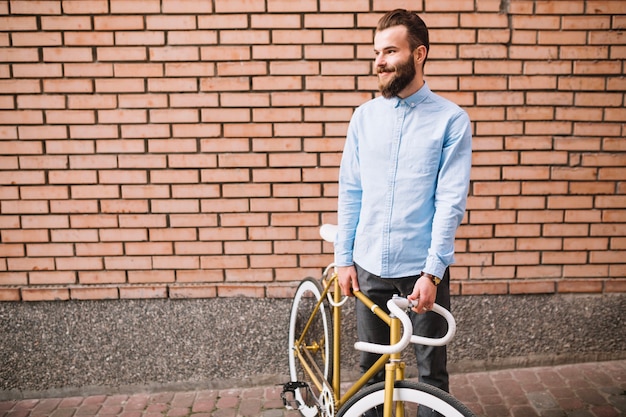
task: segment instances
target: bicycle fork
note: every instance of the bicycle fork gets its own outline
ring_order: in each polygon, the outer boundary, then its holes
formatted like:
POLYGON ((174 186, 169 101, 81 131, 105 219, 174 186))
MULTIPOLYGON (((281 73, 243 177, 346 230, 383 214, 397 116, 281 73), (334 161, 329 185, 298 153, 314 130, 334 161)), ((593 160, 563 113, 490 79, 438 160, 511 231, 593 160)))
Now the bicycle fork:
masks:
MULTIPOLYGON (((385 366, 385 388, 383 413, 383 417, 404 417, 404 408, 401 402, 399 400, 395 405, 395 410, 393 410, 394 407, 393 396, 396 380, 403 380, 405 375, 405 364, 401 358, 401 353, 395 353, 390 355, 389 361, 385 366)), ((391 344, 398 343, 401 337, 400 331, 401 327, 400 320, 391 316, 390 335, 391 344)))

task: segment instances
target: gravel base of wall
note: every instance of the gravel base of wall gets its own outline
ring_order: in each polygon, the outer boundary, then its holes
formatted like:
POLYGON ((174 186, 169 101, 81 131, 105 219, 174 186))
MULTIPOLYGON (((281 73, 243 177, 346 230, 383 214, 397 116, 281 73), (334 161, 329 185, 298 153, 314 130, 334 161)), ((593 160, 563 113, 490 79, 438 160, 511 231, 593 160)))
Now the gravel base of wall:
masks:
MULTIPOLYGON (((287 327, 291 299, 214 298, 181 300, 122 300, 20 303, 0 302, 0 399, 10 399, 143 391, 231 388, 287 382, 287 327)), ((457 335, 449 347, 449 370, 454 373, 504 368, 622 359, 626 357, 626 294, 598 295, 453 296, 453 313, 457 320, 457 335)), ((357 353, 351 348, 355 340, 353 305, 348 303, 343 316, 343 356, 344 376, 356 375, 357 353)))

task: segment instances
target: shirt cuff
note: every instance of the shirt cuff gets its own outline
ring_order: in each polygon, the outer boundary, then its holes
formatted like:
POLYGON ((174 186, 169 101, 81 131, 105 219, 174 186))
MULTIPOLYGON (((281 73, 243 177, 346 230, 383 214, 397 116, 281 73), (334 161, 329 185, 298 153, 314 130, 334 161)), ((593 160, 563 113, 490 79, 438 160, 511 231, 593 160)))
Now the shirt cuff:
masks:
POLYGON ((442 263, 437 257, 432 256, 428 256, 424 267, 423 272, 430 274, 442 279, 445 272, 447 266, 442 263))
POLYGON ((334 259, 336 266, 350 266, 354 264, 352 253, 351 251, 342 250, 336 246, 335 248, 334 259))

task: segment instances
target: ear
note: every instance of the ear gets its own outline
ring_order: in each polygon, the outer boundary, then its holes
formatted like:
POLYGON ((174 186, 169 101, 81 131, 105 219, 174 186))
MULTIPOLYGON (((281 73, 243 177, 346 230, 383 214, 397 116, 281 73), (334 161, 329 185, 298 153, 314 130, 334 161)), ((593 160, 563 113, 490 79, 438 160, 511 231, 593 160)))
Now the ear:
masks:
POLYGON ((427 56, 427 50, 425 45, 419 45, 415 50, 414 55, 415 59, 415 63, 421 66, 422 66, 427 56))

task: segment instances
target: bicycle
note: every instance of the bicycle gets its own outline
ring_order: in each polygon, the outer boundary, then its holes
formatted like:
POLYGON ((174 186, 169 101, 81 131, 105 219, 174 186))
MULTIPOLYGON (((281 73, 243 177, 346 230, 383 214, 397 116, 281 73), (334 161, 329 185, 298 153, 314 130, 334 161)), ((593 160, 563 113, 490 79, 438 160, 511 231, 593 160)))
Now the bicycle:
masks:
MULTIPOLYGON (((401 357, 402 350, 411 343, 418 343, 439 346, 446 344, 452 339, 456 330, 456 323, 450 312, 435 303, 431 310, 441 315, 448 321, 448 331, 442 338, 434 339, 413 335, 411 321, 406 311, 413 306, 408 299, 395 295, 388 303, 389 315, 358 290, 353 294, 390 327, 390 345, 380 345, 363 342, 355 342, 355 349, 381 354, 381 358, 342 394, 341 389, 340 362, 340 347, 341 309, 349 297, 342 296, 334 264, 330 263, 320 279, 306 278, 301 281, 295 293, 290 313, 289 330, 289 359, 290 381, 284 385, 281 397, 286 408, 299 411, 304 417, 358 417, 362 416, 401 417, 407 415, 416 416, 419 404, 434 410, 447 417, 474 417, 473 413, 463 404, 447 392, 427 384, 405 379, 405 364, 401 357), (385 371, 385 380, 366 387, 368 381, 384 367, 385 371)), ((324 224, 319 231, 324 240, 333 243, 337 226, 324 224)))

